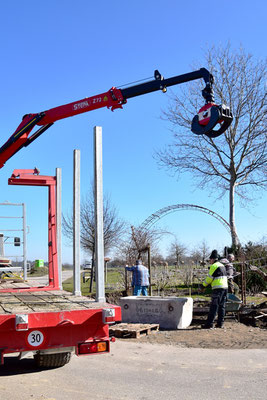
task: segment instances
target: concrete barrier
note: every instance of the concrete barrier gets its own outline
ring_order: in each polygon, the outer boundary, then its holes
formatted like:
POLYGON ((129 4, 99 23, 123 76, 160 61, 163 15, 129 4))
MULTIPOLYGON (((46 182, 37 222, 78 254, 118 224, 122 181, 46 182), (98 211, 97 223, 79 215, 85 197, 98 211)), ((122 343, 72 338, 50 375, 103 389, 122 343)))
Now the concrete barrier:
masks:
POLYGON ((185 329, 191 324, 193 313, 193 299, 185 297, 183 298, 175 297, 139 296, 120 297, 120 304, 122 312, 122 322, 135 323, 155 323, 160 325, 160 328, 167 329, 185 329))

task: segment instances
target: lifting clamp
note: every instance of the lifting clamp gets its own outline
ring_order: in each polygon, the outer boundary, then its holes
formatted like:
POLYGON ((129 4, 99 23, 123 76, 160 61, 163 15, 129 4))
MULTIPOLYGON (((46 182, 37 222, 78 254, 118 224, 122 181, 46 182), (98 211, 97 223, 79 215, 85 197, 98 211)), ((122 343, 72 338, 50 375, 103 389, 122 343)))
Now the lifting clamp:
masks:
POLYGON ((212 74, 211 77, 210 82, 206 84, 205 90, 202 90, 202 95, 206 101, 206 104, 199 110, 198 114, 194 116, 191 126, 191 131, 198 135, 205 135, 211 138, 215 138, 219 136, 226 131, 231 124, 233 119, 233 116, 231 112, 229 107, 223 104, 220 106, 214 103, 214 96, 212 87, 213 79, 212 74), (220 124, 220 128, 216 130, 214 129, 217 124, 220 124))

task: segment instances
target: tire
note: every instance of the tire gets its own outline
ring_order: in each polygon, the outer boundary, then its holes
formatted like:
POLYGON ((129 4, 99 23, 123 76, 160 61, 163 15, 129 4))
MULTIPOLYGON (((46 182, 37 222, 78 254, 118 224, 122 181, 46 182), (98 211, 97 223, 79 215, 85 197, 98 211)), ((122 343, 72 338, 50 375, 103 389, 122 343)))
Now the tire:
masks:
POLYGON ((35 362, 38 368, 54 368, 61 367, 68 363, 70 361, 71 357, 71 352, 66 352, 64 353, 45 354, 41 354, 37 353, 34 357, 35 362))

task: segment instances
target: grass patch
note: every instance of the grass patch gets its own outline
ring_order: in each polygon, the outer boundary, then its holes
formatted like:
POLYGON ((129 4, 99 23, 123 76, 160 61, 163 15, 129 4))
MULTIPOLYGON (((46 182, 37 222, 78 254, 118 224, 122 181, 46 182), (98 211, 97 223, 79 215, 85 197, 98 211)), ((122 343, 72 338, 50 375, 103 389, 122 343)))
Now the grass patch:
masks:
MULTIPOLYGON (((82 276, 81 279, 81 292, 83 296, 88 296, 92 294, 92 293, 89 292, 90 281, 84 283, 82 280, 82 276)), ((68 292, 73 292, 73 279, 72 277, 63 282, 62 287, 63 285, 63 290, 70 291, 68 292)), ((93 285, 93 292, 95 292, 95 282, 93 285)))
POLYGON ((249 304, 254 303, 256 305, 260 304, 266 301, 267 301, 267 300, 266 296, 262 295, 258 294, 260 295, 251 296, 247 296, 246 299, 246 303, 249 304))
MULTIPOLYGON (((107 281, 105 285, 105 289, 106 293, 110 293, 115 292, 119 290, 123 290, 121 285, 123 278, 122 271, 124 274, 124 268, 108 268, 107 273, 107 281)), ((96 284, 94 281, 92 287, 92 292, 90 292, 90 285, 91 273, 88 271, 85 275, 85 283, 83 277, 83 272, 81 275, 81 292, 83 296, 93 296, 96 292, 96 284)), ((73 292, 73 277, 72 277, 63 282, 63 289, 70 292, 73 292)))
POLYGON ((34 267, 28 274, 28 276, 35 277, 40 277, 48 274, 48 267, 44 266, 45 267, 34 267))

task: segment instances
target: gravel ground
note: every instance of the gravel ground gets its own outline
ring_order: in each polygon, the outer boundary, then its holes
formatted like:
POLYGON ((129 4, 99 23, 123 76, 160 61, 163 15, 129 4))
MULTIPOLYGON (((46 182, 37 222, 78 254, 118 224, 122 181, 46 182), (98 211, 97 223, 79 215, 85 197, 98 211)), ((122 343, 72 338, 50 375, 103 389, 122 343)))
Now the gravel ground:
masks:
POLYGON ((134 341, 161 344, 172 345, 185 348, 203 348, 216 349, 220 348, 227 349, 267 349, 267 330, 249 326, 235 321, 225 321, 225 329, 215 329, 209 330, 201 329, 201 325, 196 322, 186 329, 184 330, 180 330, 166 331, 162 330, 143 336, 138 339, 122 339, 134 341))

